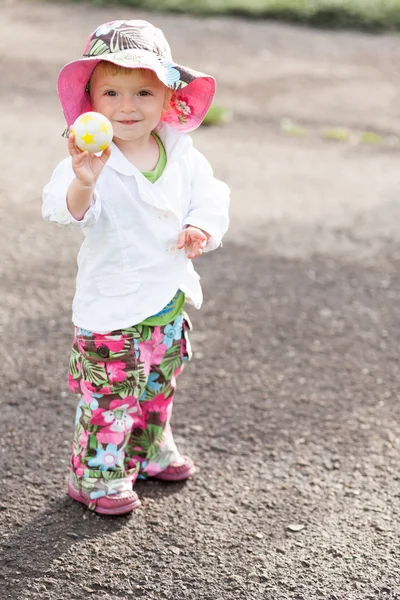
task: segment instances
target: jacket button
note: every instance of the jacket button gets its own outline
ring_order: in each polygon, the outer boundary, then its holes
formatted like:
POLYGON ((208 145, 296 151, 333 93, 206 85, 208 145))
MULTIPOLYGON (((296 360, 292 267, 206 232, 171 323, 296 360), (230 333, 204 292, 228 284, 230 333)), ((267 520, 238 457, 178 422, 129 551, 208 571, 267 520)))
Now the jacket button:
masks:
POLYGON ((168 211, 163 211, 159 216, 159 218, 163 221, 167 221, 170 217, 168 211))
POLYGON ((100 357, 104 358, 108 358, 110 353, 109 349, 105 346, 100 346, 97 351, 100 357))

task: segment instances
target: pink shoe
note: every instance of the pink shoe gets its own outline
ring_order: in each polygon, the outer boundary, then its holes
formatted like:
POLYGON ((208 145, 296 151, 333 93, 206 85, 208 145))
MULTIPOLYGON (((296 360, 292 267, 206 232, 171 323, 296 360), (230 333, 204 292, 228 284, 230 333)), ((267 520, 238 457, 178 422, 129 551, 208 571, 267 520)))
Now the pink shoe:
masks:
POLYGON ((180 461, 174 462, 170 464, 167 468, 158 474, 153 476, 154 478, 162 480, 171 481, 181 481, 186 479, 193 475, 196 471, 196 468, 192 459, 186 456, 182 456, 180 461))
POLYGON ((68 494, 75 500, 82 503, 87 506, 90 504, 94 505, 93 510, 99 514, 114 515, 124 514, 129 512, 140 506, 141 503, 137 495, 134 491, 126 491, 113 495, 101 497, 95 500, 92 500, 80 490, 77 490, 69 481, 68 488, 68 494))

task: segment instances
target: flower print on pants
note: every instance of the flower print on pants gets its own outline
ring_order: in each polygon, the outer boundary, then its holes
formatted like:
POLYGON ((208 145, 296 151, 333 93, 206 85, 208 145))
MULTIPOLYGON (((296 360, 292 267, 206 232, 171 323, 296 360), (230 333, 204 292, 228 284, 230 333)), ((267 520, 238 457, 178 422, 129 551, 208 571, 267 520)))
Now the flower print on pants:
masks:
POLYGON ((147 421, 148 414, 153 412, 159 414, 160 421, 164 422, 168 420, 169 414, 168 408, 171 406, 172 407, 171 402, 166 399, 164 394, 159 394, 151 400, 143 402, 142 406, 143 416, 147 421))
POLYGON ((102 408, 95 409, 89 422, 90 424, 102 427, 100 431, 96 433, 96 437, 99 442, 103 444, 111 443, 112 444, 122 444, 128 431, 132 429, 134 422, 133 414, 137 413, 139 409, 137 400, 133 397, 127 397, 124 399, 119 399, 111 401, 108 411, 102 408))
POLYGON ((127 373, 123 370, 126 364, 121 361, 114 361, 112 362, 106 363, 106 370, 111 384, 115 383, 124 382, 127 377, 127 373))
POLYGON ((95 502, 97 498, 130 489, 138 477, 142 479, 156 475, 180 457, 171 433, 170 422, 177 377, 182 370, 184 363, 189 357, 186 351, 187 320, 177 316, 174 321, 164 326, 153 327, 139 324, 126 329, 103 334, 87 332, 87 336, 74 342, 70 364, 69 382, 72 391, 80 395, 70 465, 71 470, 70 477, 74 486, 88 494, 95 502), (107 361, 101 359, 94 346, 104 346, 105 336, 113 345, 109 352, 124 353, 107 361), (125 340, 125 346, 121 347, 121 339, 125 340), (125 352, 128 339, 130 348, 125 352))
POLYGON ((168 349, 173 345, 174 340, 180 340, 182 336, 183 317, 180 316, 175 319, 173 323, 165 326, 164 331, 164 343, 168 349))
POLYGON ((118 450, 116 444, 108 444, 105 449, 99 448, 96 449, 96 456, 88 461, 88 465, 91 467, 98 467, 100 471, 114 470, 118 467, 122 467, 123 463, 124 455, 124 451, 118 450))
POLYGON ((138 346, 140 351, 140 359, 144 364, 145 374, 149 376, 151 365, 160 365, 164 357, 167 347, 164 341, 165 337, 161 331, 161 327, 158 326, 154 328, 154 332, 152 338, 143 342, 139 342, 138 346))

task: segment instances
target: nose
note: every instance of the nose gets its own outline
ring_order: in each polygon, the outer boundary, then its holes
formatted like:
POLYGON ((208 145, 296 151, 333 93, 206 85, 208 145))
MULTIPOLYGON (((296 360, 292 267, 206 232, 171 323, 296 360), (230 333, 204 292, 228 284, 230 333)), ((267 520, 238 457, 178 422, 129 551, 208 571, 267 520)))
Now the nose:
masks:
POLYGON ((135 112, 136 108, 134 100, 131 95, 121 96, 120 107, 121 112, 128 113, 135 112))

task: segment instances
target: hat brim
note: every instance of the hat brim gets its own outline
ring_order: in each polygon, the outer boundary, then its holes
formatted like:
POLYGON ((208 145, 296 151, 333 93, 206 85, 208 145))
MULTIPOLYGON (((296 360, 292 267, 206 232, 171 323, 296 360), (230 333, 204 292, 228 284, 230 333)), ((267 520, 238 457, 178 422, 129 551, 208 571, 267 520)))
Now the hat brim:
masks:
POLYGON ((104 54, 99 57, 85 57, 66 64, 61 71, 58 78, 58 93, 68 127, 70 127, 81 114, 93 110, 90 94, 87 90, 87 84, 96 66, 102 61, 107 61, 122 67, 134 69, 139 68, 151 69, 163 84, 174 91, 169 109, 161 115, 161 120, 169 124, 181 132, 189 132, 195 130, 203 121, 211 105, 215 95, 216 83, 213 77, 173 62, 167 61, 149 51, 126 50, 116 53, 110 53, 104 54))

